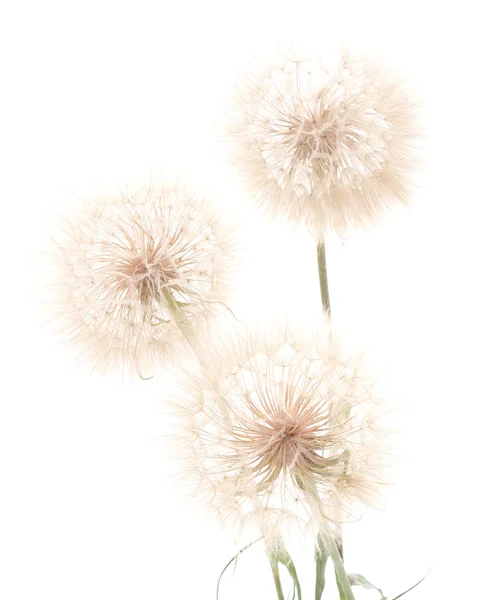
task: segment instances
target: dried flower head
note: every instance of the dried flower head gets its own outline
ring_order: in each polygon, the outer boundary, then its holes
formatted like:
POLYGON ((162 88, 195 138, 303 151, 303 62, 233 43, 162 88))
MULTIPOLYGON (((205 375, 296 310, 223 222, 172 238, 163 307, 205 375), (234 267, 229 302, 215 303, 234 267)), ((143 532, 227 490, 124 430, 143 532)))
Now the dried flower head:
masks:
POLYGON ((376 424, 382 405, 374 395, 372 386, 362 374, 359 359, 344 360, 330 337, 324 334, 310 343, 301 343, 287 331, 273 338, 248 335, 232 347, 211 356, 214 372, 199 380, 186 381, 184 385, 192 397, 177 402, 180 417, 181 445, 179 452, 192 485, 192 493, 201 493, 223 519, 233 520, 239 528, 249 521, 258 523, 261 532, 268 538, 280 538, 280 525, 295 518, 318 530, 323 518, 335 523, 354 519, 354 505, 377 503, 385 465, 382 432, 376 424))
POLYGON ((236 161, 245 171, 259 201, 273 213, 307 225, 318 239, 331 230, 343 234, 351 226, 367 223, 378 213, 396 204, 408 202, 411 176, 417 165, 415 147, 418 136, 417 111, 402 83, 394 75, 371 59, 353 60, 343 55, 337 69, 326 69, 320 61, 295 59, 282 54, 279 59, 252 74, 247 83, 239 88, 231 131, 236 147, 236 161))
POLYGON ((221 299, 222 286, 229 250, 227 231, 207 202, 178 185, 158 185, 130 194, 85 204, 76 216, 62 226, 62 239, 58 239, 54 260, 57 266, 56 281, 56 315, 61 328, 98 367, 121 365, 134 369, 140 374, 150 373, 155 361, 172 356, 183 336, 192 336, 221 299))

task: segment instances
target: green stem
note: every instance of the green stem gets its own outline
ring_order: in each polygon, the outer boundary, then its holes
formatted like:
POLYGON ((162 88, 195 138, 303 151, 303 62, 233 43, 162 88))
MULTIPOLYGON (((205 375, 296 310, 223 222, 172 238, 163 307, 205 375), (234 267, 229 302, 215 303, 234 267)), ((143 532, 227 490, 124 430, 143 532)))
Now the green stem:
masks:
POLYGON ((273 556, 269 556, 269 560, 271 565, 272 572, 276 589, 278 600, 284 600, 284 596, 281 583, 279 569, 279 563, 277 559, 273 556))
POLYGON ((324 544, 322 536, 318 533, 317 540, 317 546, 315 550, 315 561, 316 565, 315 576, 315 600, 321 600, 322 595, 325 587, 325 570, 328 557, 328 553, 324 544))
MULTIPOLYGON (((193 334, 185 316, 179 307, 170 290, 164 288, 162 293, 164 298, 178 328, 181 334, 184 338, 192 351, 196 359, 204 370, 211 371, 211 366, 208 361, 207 354, 201 346, 199 342, 193 334)), ((212 381, 211 383, 213 391, 218 399, 220 408, 223 416, 227 423, 230 424, 230 417, 226 401, 219 387, 212 381)))
POLYGON ((340 600, 354 600, 353 592, 347 575, 344 566, 335 538, 329 527, 325 515, 321 523, 322 531, 325 541, 334 564, 337 583, 340 594, 340 600))
POLYGON ((335 537, 328 524, 328 520, 322 509, 321 503, 318 491, 314 483, 309 483, 305 485, 301 482, 300 486, 310 497, 309 506, 313 514, 317 510, 320 514, 320 533, 322 536, 324 545, 327 549, 332 560, 333 560, 338 587, 341 595, 340 600, 355 600, 348 576, 345 570, 343 562, 335 537))
POLYGON ((287 551, 283 546, 277 557, 277 558, 287 569, 290 575, 293 580, 294 585, 294 589, 297 594, 297 600, 302 600, 302 595, 300 583, 298 578, 296 569, 291 557, 287 551))
POLYGON ((293 599, 297 596, 297 600, 302 600, 302 593, 300 583, 294 563, 289 553, 285 547, 282 538, 280 537, 274 541, 277 542, 277 547, 267 547, 266 551, 270 562, 276 587, 277 593, 279 600, 283 599, 283 594, 279 570, 279 564, 282 564, 287 570, 293 581, 294 590, 293 595, 293 599))
MULTIPOLYGON (((319 276, 322 307, 324 314, 329 317, 331 316, 330 300, 327 268, 326 261, 326 253, 325 242, 324 239, 317 243, 317 255, 319 276)), ((348 577, 346 577, 346 583, 342 581, 343 577, 337 572, 342 570, 338 568, 334 559, 337 580, 340 596, 340 600, 344 600, 349 597, 348 593, 353 597, 352 591, 348 581, 348 577)), ((318 569, 324 569, 318 558, 316 561, 316 581, 315 596, 316 600, 320 599, 322 594, 321 579, 318 573, 318 569)), ((332 535, 334 544, 339 556, 341 565, 343 568, 343 545, 341 539, 341 526, 338 524, 340 541, 338 544, 332 535)), ((323 588, 324 586, 324 571, 323 573, 323 588)))
POLYGON ((186 317, 179 307, 172 294, 169 289, 163 288, 162 294, 178 328, 188 344, 193 351, 197 359, 204 364, 206 362, 194 337, 191 334, 186 317))
POLYGON ((317 255, 319 276, 321 297, 323 312, 329 316, 331 315, 330 302, 328 279, 326 261, 326 252, 324 239, 317 244, 317 255))

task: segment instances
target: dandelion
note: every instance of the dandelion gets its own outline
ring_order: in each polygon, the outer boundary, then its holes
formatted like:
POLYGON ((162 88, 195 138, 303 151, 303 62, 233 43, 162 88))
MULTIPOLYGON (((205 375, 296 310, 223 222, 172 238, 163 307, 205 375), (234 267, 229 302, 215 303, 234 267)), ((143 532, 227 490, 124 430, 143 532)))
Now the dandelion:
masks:
POLYGON ((306 225, 319 240, 330 230, 343 234, 352 226, 369 223, 377 214, 397 204, 407 204, 410 196, 411 179, 417 165, 415 146, 418 138, 417 111, 405 87, 397 77, 371 59, 353 60, 343 55, 337 68, 326 69, 320 61, 294 59, 282 54, 279 59, 265 68, 255 71, 246 83, 239 87, 230 132, 236 147, 235 162, 246 170, 250 186, 256 190, 256 198, 272 213, 306 225))
POLYGON ((308 531, 319 532, 325 521, 332 525, 356 518, 358 505, 379 503, 384 474, 386 452, 378 423, 382 405, 364 374, 359 359, 344 360, 331 337, 323 334, 306 344, 287 331, 273 337, 247 334, 231 347, 212 355, 213 372, 197 380, 193 376, 183 384, 191 397, 177 401, 181 440, 178 456, 182 461, 192 494, 200 494, 224 521, 230 521, 239 531, 249 522, 272 543, 280 539, 282 531, 290 522, 300 522, 308 531))
POLYGON ((228 233, 218 216, 205 200, 177 185, 159 185, 140 190, 135 193, 85 204, 76 216, 62 225, 62 238, 57 243, 54 259, 57 268, 55 284, 55 315, 62 331, 99 367, 120 365, 136 370, 139 374, 151 372, 155 362, 173 356, 183 335, 188 339, 195 337, 200 326, 207 320, 222 297, 223 283, 229 255, 228 233))

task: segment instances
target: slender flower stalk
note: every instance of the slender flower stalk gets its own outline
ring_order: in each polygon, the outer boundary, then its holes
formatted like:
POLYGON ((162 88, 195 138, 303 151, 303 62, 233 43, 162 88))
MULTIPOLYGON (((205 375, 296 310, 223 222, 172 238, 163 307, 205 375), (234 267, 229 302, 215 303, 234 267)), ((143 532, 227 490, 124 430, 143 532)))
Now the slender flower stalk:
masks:
MULTIPOLYGON (((318 266, 322 307, 325 317, 330 318, 331 314, 330 300, 327 267, 326 263, 325 240, 323 239, 317 243, 317 248, 318 266)), ((316 570, 316 581, 315 594, 316 600, 320 600, 324 589, 324 573, 327 557, 322 548, 323 544, 321 532, 319 533, 316 541, 317 549, 315 554, 316 570)), ((342 563, 344 557, 342 528, 341 523, 336 523, 336 537, 334 538, 342 563)), ((336 571, 337 583, 339 587, 340 599, 346 598, 342 583, 340 582, 341 578, 338 571, 336 571)))
POLYGON ((338 548, 335 537, 324 519, 322 524, 323 530, 323 535, 331 557, 333 561, 337 583, 339 589, 340 599, 349 600, 355 600, 353 592, 347 574, 345 570, 343 561, 338 548))
POLYGON ((269 556, 269 559, 271 567, 272 573, 277 595, 278 600, 284 600, 284 596, 279 570, 279 561, 273 556, 269 556))
MULTIPOLYGON (((336 540, 336 535, 330 528, 327 515, 323 513, 319 495, 315 485, 312 482, 306 489, 310 499, 310 508, 312 512, 316 511, 321 514, 320 525, 320 532, 318 535, 318 539, 323 541, 323 545, 329 554, 334 564, 337 585, 339 590, 340 600, 354 600, 354 595, 343 562, 343 558, 336 540)), ((319 588, 317 579, 316 586, 316 593, 319 588)), ((316 597, 321 599, 321 595, 316 597)), ((318 560, 322 560, 320 556, 318 560)))
MULTIPOLYGON (((325 238, 317 242, 317 252, 319 279, 322 305, 323 312, 326 318, 331 318, 331 312, 327 265, 326 260, 325 238)), ((315 600, 321 600, 322 594, 324 590, 324 572, 328 556, 323 542, 322 533, 317 534, 315 557, 316 569, 315 596, 315 600)), ((342 564, 344 559, 343 546, 343 540, 341 523, 336 523, 336 537, 334 538, 342 564)), ((336 570, 336 575, 340 596, 340 600, 347 597, 346 593, 341 582, 341 574, 336 570)))
POLYGON ((282 564, 287 570, 293 581, 294 591, 293 597, 297 597, 297 600, 302 600, 302 594, 301 587, 294 562, 285 547, 281 536, 279 536, 274 541, 274 543, 268 547, 267 552, 270 563, 273 576, 278 597, 279 600, 284 597, 283 594, 282 585, 279 570, 279 564, 282 564), (277 548, 275 547, 277 541, 277 548))
POLYGON ((327 562, 329 555, 322 534, 318 534, 315 549, 315 600, 321 600, 325 585, 325 571, 327 562))
POLYGON ((329 289, 327 268, 326 259, 325 243, 324 239, 317 243, 317 253, 320 288, 323 312, 329 317, 331 316, 331 311, 329 289))

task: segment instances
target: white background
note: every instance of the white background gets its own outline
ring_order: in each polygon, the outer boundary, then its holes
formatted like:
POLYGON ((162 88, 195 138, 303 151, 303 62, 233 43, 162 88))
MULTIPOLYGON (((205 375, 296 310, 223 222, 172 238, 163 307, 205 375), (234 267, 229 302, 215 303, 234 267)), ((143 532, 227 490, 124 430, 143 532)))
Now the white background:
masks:
MULTIPOLYGON (((242 223, 241 236, 247 250, 232 305, 241 319, 265 318, 277 312, 320 314, 313 245, 305 232, 291 235, 247 207, 248 199, 221 161, 216 123, 223 113, 225 99, 240 71, 264 44, 291 39, 304 40, 320 49, 348 42, 352 48, 374 49, 408 77, 424 104, 429 138, 425 173, 411 209, 398 211, 374 229, 329 241, 330 284, 335 322, 353 341, 368 346, 378 368, 403 407, 397 480, 384 512, 368 514, 345 532, 347 569, 363 573, 390 594, 399 593, 434 567, 424 584, 407 597, 419 599, 485 598, 485 433, 486 294, 485 289, 485 159, 486 155, 485 44, 480 2, 348 1, 143 2, 56 2, 48 1, 4 4, 0 14, 1 108, 1 241, 2 361, 0 435, 0 599, 100 600, 211 599, 220 570, 235 550, 231 537, 189 503, 184 503, 169 483, 158 439, 164 432, 164 420, 157 415, 164 401, 157 378, 145 386, 139 381, 96 380, 38 323, 42 321, 32 282, 37 270, 35 251, 45 243, 49 217, 73 200, 159 173, 179 173, 215 193, 242 223)), ((274 598, 274 590, 261 547, 244 554, 235 575, 225 578, 221 598, 274 598)), ((297 562, 305 574, 312 557, 302 555, 297 562)))

